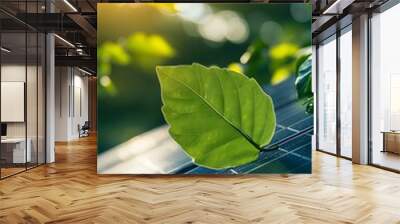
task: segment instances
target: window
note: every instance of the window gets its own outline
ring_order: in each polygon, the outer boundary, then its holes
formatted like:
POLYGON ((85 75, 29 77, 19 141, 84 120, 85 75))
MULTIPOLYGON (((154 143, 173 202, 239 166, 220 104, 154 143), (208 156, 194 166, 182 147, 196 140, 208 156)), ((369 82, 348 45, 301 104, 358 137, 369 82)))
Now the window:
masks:
POLYGON ((371 74, 370 121, 371 121, 370 130, 370 137, 372 142, 371 155, 371 161, 373 164, 397 170, 400 170, 400 105, 399 101, 400 93, 400 66, 398 54, 400 51, 400 33, 397 28, 400 20, 400 5, 397 5, 381 13, 373 15, 371 19, 371 74))
POLYGON ((318 149, 324 151, 332 153, 336 153, 336 117, 336 75, 337 77, 336 68, 336 37, 335 35, 319 45, 318 50, 318 98, 318 145, 318 149))
POLYGON ((349 26, 341 31, 340 42, 340 82, 340 146, 340 155, 348 158, 352 158, 352 37, 351 26, 349 26))

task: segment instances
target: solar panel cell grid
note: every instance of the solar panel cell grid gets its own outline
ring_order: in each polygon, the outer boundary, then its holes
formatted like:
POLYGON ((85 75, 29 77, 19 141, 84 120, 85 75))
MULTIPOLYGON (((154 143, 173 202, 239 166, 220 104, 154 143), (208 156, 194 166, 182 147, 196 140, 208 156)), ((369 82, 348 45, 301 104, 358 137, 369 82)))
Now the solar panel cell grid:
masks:
POLYGON ((282 171, 285 171, 285 173, 290 173, 297 168, 307 165, 308 161, 296 156, 283 156, 276 160, 266 163, 260 167, 256 167, 248 173, 254 173, 252 174, 261 173, 263 174, 268 173, 282 173, 282 171))

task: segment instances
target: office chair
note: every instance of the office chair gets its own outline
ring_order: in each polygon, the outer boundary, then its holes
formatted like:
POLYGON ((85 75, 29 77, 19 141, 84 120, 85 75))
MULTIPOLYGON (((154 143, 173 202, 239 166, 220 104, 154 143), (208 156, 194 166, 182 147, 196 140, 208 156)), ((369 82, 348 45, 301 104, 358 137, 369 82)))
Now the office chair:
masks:
POLYGON ((85 122, 80 128, 80 125, 78 125, 79 138, 83 137, 87 137, 89 134, 90 124, 89 126, 89 121, 85 121, 85 122))

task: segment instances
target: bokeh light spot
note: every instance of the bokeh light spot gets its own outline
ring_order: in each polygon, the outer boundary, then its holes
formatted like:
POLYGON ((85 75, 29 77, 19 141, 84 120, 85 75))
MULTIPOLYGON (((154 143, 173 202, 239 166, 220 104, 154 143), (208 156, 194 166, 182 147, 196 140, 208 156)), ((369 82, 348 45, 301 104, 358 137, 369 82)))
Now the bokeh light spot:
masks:
POLYGON ((228 31, 228 25, 225 20, 221 17, 215 14, 207 16, 204 20, 203 20, 199 26, 199 32, 201 36, 209 40, 216 42, 221 42, 225 40, 225 37, 228 31))
POLYGON ((281 38, 282 33, 282 29, 281 25, 273 21, 266 21, 261 25, 260 32, 260 37, 261 39, 265 44, 272 45, 276 44, 281 38))
POLYGON ((299 48, 296 44, 290 43, 282 43, 280 44, 275 46, 271 48, 270 53, 271 58, 281 60, 279 59, 284 59, 288 57, 293 56, 296 54, 299 49, 299 48))
POLYGON ((232 63, 228 65, 227 69, 235 72, 242 73, 243 73, 243 70, 240 64, 238 63, 232 63))
POLYGON ((103 76, 102 76, 100 80, 100 84, 105 87, 109 86, 111 83, 111 78, 110 80, 109 76, 105 76, 107 75, 103 76))
POLYGON ((272 77, 271 82, 272 85, 276 85, 284 81, 291 75, 290 71, 291 70, 285 67, 283 67, 275 70, 272 77))
POLYGON ((311 10, 310 6, 309 6, 305 4, 291 4, 290 7, 290 11, 292 18, 298 22, 304 23, 310 21, 312 16, 311 10))
POLYGON ((179 3, 175 5, 175 6, 178 12, 178 14, 182 19, 197 23, 203 18, 208 15, 212 12, 211 8, 206 4, 202 3, 195 3, 197 4, 191 3, 179 3))
POLYGON ((235 12, 226 10, 227 11, 222 11, 215 14, 211 14, 201 21, 199 25, 199 32, 203 38, 211 41, 218 42, 223 42, 227 40, 234 43, 241 43, 247 40, 249 33, 248 23, 235 12))

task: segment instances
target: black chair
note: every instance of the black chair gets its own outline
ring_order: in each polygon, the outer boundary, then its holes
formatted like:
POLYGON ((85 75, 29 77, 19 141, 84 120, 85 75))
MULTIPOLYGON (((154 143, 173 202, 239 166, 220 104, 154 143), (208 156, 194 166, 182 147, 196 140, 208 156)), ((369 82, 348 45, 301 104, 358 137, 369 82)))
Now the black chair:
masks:
POLYGON ((85 122, 82 126, 78 125, 79 138, 84 137, 90 136, 89 135, 90 125, 89 121, 85 121, 85 122))

